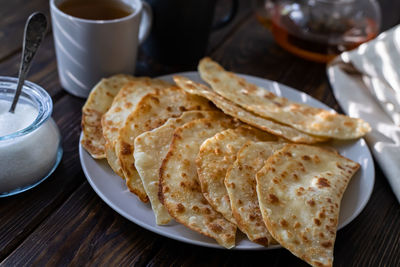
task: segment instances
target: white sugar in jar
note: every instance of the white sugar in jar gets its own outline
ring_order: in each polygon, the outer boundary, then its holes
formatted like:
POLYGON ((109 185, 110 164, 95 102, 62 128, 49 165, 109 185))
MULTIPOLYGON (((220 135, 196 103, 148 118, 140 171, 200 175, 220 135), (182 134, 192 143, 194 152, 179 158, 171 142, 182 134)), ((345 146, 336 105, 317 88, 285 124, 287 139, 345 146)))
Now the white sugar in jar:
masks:
POLYGON ((17 79, 8 77, 0 77, 0 197, 12 195, 25 191, 37 185, 51 175, 61 160, 62 155, 61 138, 58 127, 54 122, 51 117, 53 107, 51 98, 45 90, 36 84, 26 81, 23 88, 19 101, 13 114, 8 112, 11 105, 17 83, 17 79))

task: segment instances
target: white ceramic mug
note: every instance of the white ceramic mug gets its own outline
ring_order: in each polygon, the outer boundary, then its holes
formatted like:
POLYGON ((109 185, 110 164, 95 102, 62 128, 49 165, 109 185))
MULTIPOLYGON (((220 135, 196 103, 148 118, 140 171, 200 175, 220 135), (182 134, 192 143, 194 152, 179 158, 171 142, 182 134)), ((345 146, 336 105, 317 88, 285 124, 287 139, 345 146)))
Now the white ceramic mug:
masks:
POLYGON ((118 73, 133 74, 135 69, 137 51, 138 45, 146 39, 150 31, 152 19, 151 7, 139 0, 119 0, 133 8, 133 12, 127 16, 121 18, 110 20, 91 20, 74 17, 63 12, 57 6, 65 0, 50 0, 51 15, 58 69, 61 84, 65 90, 74 95, 81 97, 87 97, 91 89, 101 78, 110 76, 118 73))

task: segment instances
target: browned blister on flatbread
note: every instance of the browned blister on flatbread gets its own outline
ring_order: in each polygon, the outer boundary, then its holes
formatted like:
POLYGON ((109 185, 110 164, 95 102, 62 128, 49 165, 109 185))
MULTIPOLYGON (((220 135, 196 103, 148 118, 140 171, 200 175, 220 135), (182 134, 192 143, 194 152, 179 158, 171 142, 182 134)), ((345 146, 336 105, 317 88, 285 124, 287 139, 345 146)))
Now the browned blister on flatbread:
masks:
POLYGON ((217 117, 221 115, 219 111, 187 111, 177 118, 169 118, 166 123, 159 127, 150 131, 142 133, 135 139, 134 146, 134 150, 135 166, 139 174, 146 192, 149 198, 158 225, 168 224, 172 218, 159 200, 158 196, 159 184, 159 171, 161 164, 167 153, 174 134, 175 129, 189 122, 197 119, 217 117))
POLYGON ((351 178, 359 168, 359 164, 328 150, 314 146, 289 144, 282 149, 274 153, 267 161, 265 165, 256 175, 257 185, 257 191, 260 207, 264 221, 269 231, 276 240, 295 255, 314 266, 332 266, 334 244, 336 236, 340 204, 344 192, 351 178))
POLYGON ((196 159, 197 171, 203 194, 213 208, 222 214, 225 218, 233 223, 236 223, 233 217, 229 197, 224 182, 227 170, 235 161, 237 152, 248 140, 261 141, 276 140, 276 137, 265 132, 259 130, 250 126, 245 125, 234 129, 228 129, 217 134, 204 141, 201 146, 199 153, 196 159))
POLYGON ((105 142, 103 135, 101 124, 101 117, 107 112, 111 105, 114 98, 122 87, 128 82, 134 79, 134 77, 127 75, 119 74, 101 80, 91 91, 87 100, 82 109, 82 119, 81 124, 83 133, 81 143, 84 148, 89 152, 92 157, 98 159, 105 158, 104 146, 105 142))
POLYGON ((279 136, 296 143, 314 143, 326 141, 327 138, 313 136, 302 132, 288 126, 260 117, 246 110, 217 94, 205 85, 194 82, 187 78, 180 76, 174 76, 174 80, 177 84, 179 86, 187 92, 205 97, 211 101, 226 114, 236 118, 248 124, 274 135, 279 136))
POLYGON ((233 247, 235 243, 236 226, 228 221, 219 213, 214 210, 203 196, 197 174, 195 160, 202 142, 208 138, 223 130, 236 127, 238 125, 231 119, 200 119, 185 124, 175 130, 173 139, 168 152, 164 160, 160 169, 160 199, 172 217, 178 222, 188 227, 193 230, 210 237, 214 238, 218 243, 227 248, 233 247))
POLYGON ((173 85, 160 80, 143 77, 145 78, 136 78, 125 85, 119 92, 114 99, 111 107, 102 117, 102 121, 101 121, 104 139, 105 139, 105 153, 110 166, 119 176, 124 177, 115 151, 115 147, 119 134, 119 129, 124 126, 126 118, 128 117, 131 112, 135 110, 137 105, 144 96, 157 90, 168 88, 173 85))
POLYGON ((263 88, 250 83, 231 72, 226 71, 217 63, 208 58, 205 58, 200 61, 198 68, 201 76, 218 94, 240 106, 247 110, 266 118, 272 119, 283 124, 288 125, 301 131, 312 135, 340 139, 352 139, 362 137, 372 129, 368 123, 360 119, 350 117, 330 111, 319 108, 312 107, 302 103, 298 103, 276 95, 263 88))
POLYGON ((145 199, 146 195, 140 178, 135 167, 135 161, 133 155, 135 138, 143 132, 149 131, 162 125, 170 118, 180 116, 184 111, 195 110, 208 110, 215 109, 209 101, 202 97, 189 94, 185 92, 177 86, 169 86, 169 87, 156 90, 146 95, 137 103, 136 107, 127 117, 124 124, 119 130, 117 139, 115 145, 115 150, 129 190, 139 196, 140 199, 145 199))
POLYGON ((264 223, 259 206, 256 188, 256 173, 262 168, 269 157, 277 150, 281 149, 286 143, 274 142, 256 142, 248 141, 240 150, 237 154, 236 160, 226 173, 225 184, 229 197, 233 215, 240 230, 246 234, 250 240, 265 246, 277 243, 268 231, 264 223))

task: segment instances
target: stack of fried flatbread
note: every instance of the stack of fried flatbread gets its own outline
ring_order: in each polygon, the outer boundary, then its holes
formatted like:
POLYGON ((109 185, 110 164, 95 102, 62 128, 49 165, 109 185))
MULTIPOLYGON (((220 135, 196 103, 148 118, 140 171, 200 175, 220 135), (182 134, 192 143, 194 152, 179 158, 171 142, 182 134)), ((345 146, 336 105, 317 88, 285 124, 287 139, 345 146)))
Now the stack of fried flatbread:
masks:
POLYGON ((106 158, 111 168, 126 181, 127 187, 144 202, 150 201, 157 225, 167 224, 173 219, 193 230, 215 239, 221 245, 228 248, 234 247, 237 228, 247 235, 249 240, 267 246, 278 243, 313 266, 331 266, 341 199, 348 183, 361 165, 341 156, 333 150, 320 147, 318 143, 333 139, 353 139, 361 137, 371 130, 365 121, 288 100, 250 83, 225 69, 207 57, 199 63, 199 74, 210 87, 179 76, 173 77, 176 85, 155 79, 118 75, 102 80, 92 91, 83 109, 82 124, 83 131, 82 146, 96 159, 106 158))

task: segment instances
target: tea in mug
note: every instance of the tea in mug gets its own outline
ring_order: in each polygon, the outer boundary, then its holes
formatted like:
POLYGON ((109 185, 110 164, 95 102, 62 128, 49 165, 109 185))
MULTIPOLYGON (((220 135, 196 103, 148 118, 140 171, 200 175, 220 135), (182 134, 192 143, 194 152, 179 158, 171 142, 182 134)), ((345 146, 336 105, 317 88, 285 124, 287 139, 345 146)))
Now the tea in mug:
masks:
POLYGON ((129 15, 134 12, 133 8, 119 0, 67 0, 62 2, 58 6, 58 8, 65 13, 72 16, 84 19, 93 20, 109 20, 118 19, 129 15))

